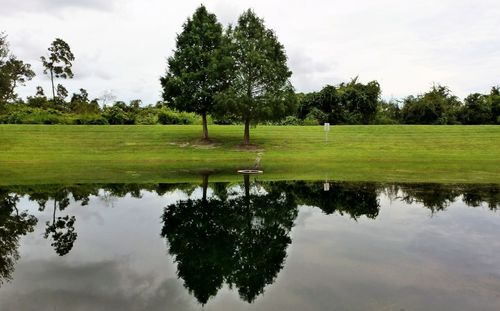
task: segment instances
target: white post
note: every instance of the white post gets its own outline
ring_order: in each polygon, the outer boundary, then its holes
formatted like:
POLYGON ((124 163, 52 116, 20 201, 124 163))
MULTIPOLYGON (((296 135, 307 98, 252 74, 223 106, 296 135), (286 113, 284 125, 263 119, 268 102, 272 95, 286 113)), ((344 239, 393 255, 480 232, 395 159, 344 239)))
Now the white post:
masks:
POLYGON ((325 138, 325 142, 328 142, 328 133, 330 130, 330 123, 324 123, 325 138))

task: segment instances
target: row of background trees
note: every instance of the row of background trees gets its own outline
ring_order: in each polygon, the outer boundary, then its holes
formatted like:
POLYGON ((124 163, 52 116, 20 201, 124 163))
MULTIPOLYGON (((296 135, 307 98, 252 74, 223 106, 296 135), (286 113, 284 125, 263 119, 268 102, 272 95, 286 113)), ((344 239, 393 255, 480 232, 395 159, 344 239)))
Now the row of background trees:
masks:
POLYGON ((176 47, 168 61, 166 73, 161 79, 163 101, 150 105, 143 105, 140 100, 132 100, 129 104, 118 100, 111 94, 105 94, 99 98, 91 99, 85 88, 71 95, 62 84, 54 81, 73 78, 72 63, 75 58, 68 44, 61 39, 54 40, 48 50, 47 55, 41 57, 44 70, 51 80, 51 97, 46 96, 42 87, 37 87, 35 95, 20 100, 14 89, 36 76, 30 65, 18 59, 10 51, 6 35, 0 33, 0 123, 85 124, 203 124, 203 139, 208 139, 208 124, 244 124, 244 142, 248 144, 250 140, 249 126, 260 122, 288 125, 312 125, 327 122, 334 124, 500 124, 500 87, 493 87, 488 94, 472 93, 462 101, 445 86, 435 84, 425 93, 400 100, 381 100, 381 89, 377 80, 363 84, 355 78, 348 82, 323 87, 320 91, 308 93, 296 93, 289 79, 292 73, 287 66, 287 58, 284 48, 275 35, 252 10, 245 11, 239 18, 235 26, 223 27, 217 20, 215 14, 209 13, 203 5, 184 23, 182 32, 177 36, 176 47))

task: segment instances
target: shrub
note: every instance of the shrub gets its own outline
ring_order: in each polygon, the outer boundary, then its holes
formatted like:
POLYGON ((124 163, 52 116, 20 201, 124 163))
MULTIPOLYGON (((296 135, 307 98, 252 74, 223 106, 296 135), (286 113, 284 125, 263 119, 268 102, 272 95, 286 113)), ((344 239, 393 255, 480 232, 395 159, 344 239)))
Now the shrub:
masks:
POLYGON ((302 120, 294 116, 287 116, 287 117, 279 122, 278 125, 302 125, 302 120))
POLYGON ((317 119, 312 116, 308 116, 302 121, 303 125, 318 125, 319 123, 317 119))
POLYGON ((158 114, 158 122, 161 124, 201 124, 201 118, 193 113, 179 112, 165 107, 160 110, 158 114))
POLYGON ((0 117, 0 123, 11 124, 70 124, 71 122, 70 118, 65 114, 59 111, 52 109, 48 109, 32 108, 24 106, 14 106, 8 108, 8 113, 0 117))
POLYGON ((132 113, 128 112, 123 109, 118 105, 113 105, 115 106, 105 108, 105 109, 103 113, 103 117, 106 118, 107 122, 112 125, 114 125, 135 124, 135 115, 132 113))
POLYGON ((78 115, 73 119, 73 123, 79 125, 107 125, 109 124, 106 118, 99 114, 81 114, 83 115, 78 115))

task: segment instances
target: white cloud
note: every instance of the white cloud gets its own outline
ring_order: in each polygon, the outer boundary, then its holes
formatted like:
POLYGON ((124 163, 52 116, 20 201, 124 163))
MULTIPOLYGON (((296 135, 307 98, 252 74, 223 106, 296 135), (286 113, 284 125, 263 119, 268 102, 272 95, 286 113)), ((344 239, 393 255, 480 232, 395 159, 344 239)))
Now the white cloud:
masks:
MULTIPOLYGON (((267 26, 274 29, 287 50, 290 67, 294 73, 292 80, 298 92, 319 89, 326 84, 335 84, 359 75, 361 81, 379 80, 385 97, 400 97, 426 91, 434 81, 447 85, 461 98, 472 92, 487 92, 492 85, 500 84, 498 72, 500 65, 500 3, 495 0, 476 1, 472 0, 425 0, 416 2, 385 0, 328 1, 324 0, 294 1, 261 0, 251 1, 206 0, 201 2, 217 15, 222 23, 236 22, 239 14, 245 9, 251 7, 266 21, 267 26)), ((175 45, 175 38, 186 18, 194 12, 200 1, 169 2, 162 0, 142 1, 138 0, 108 1, 86 0, 58 1, 22 1, 2 0, 2 27, 7 33, 14 53, 34 66, 38 76, 25 87, 17 91, 24 96, 33 94, 35 85, 49 85, 42 77, 39 59, 54 38, 61 37, 69 43, 77 59, 74 66, 75 80, 65 83, 72 92, 85 87, 92 96, 98 97, 105 89, 113 89, 118 98, 126 100, 141 98, 146 103, 153 103, 160 99, 160 85, 158 79, 165 72, 166 60, 175 45)))
POLYGON ((15 0, 2 0, 2 10, 0 11, 0 15, 9 14, 14 14, 22 12, 46 12, 57 13, 61 11, 76 8, 82 8, 96 10, 111 10, 114 6, 113 0, 101 1, 103 0, 21 0, 23 1, 15 0))

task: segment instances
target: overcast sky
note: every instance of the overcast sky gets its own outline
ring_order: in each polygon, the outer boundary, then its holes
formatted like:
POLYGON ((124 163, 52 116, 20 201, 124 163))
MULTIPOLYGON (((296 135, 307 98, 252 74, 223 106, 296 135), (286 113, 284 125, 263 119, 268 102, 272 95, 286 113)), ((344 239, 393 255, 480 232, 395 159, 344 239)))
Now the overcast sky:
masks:
POLYGON ((17 89, 21 96, 34 95, 36 85, 41 85, 48 91, 51 82, 42 74, 40 59, 54 38, 59 37, 68 42, 76 58, 74 65, 75 79, 62 82, 72 92, 80 88, 88 89, 91 97, 98 97, 106 90, 111 90, 120 100, 142 99, 145 104, 157 102, 161 93, 159 79, 166 69, 166 58, 172 54, 176 36, 188 16, 202 3, 224 24, 235 23, 240 13, 247 8, 253 8, 258 15, 264 18, 267 26, 275 30, 287 53, 289 65, 293 72, 292 81, 297 91, 314 91, 327 84, 336 84, 359 75, 361 82, 380 81, 384 98, 397 98, 424 92, 435 82, 449 86, 456 95, 463 97, 472 92, 488 92, 491 86, 500 84, 500 0, 344 0, 340 1, 324 0, 290 1, 266 0, 249 1, 213 0, 202 1, 132 0, 0 0, 0 30, 7 32, 13 53, 34 67, 37 77, 24 87, 17 89))

